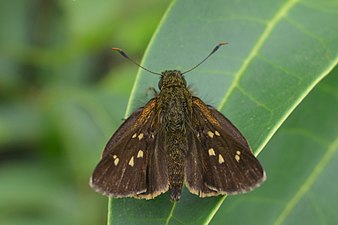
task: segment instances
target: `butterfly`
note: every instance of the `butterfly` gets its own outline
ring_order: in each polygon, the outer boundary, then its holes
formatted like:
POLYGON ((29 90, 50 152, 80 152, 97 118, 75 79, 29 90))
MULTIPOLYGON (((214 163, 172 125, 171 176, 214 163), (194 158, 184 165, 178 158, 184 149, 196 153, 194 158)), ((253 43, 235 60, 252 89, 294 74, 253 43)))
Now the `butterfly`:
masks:
POLYGON ((89 185, 96 191, 113 198, 130 197, 145 199, 152 199, 161 194, 170 191, 170 197, 172 201, 179 201, 184 183, 190 192, 201 197, 243 193, 248 192, 259 186, 266 179, 265 172, 260 163, 253 154, 247 141, 235 126, 215 108, 204 103, 200 98, 193 96, 187 86, 184 74, 196 68, 215 52, 225 43, 219 43, 208 56, 193 68, 183 73, 177 70, 168 70, 161 73, 155 73, 141 66, 134 61, 121 49, 112 48, 130 61, 144 69, 160 76, 159 85, 160 92, 153 97, 145 106, 138 109, 127 118, 112 136, 105 147, 100 161, 94 170, 89 185))

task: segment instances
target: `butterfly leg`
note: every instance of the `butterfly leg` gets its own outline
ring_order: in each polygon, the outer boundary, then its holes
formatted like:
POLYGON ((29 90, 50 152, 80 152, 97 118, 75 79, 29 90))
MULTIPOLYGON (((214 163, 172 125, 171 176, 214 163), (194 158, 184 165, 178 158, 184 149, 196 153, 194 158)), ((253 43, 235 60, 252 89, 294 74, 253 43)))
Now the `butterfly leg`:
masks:
POLYGON ((158 94, 157 90, 153 87, 149 87, 148 89, 147 87, 146 96, 149 96, 150 92, 152 95, 151 97, 154 97, 152 96, 157 97, 158 95, 158 94))

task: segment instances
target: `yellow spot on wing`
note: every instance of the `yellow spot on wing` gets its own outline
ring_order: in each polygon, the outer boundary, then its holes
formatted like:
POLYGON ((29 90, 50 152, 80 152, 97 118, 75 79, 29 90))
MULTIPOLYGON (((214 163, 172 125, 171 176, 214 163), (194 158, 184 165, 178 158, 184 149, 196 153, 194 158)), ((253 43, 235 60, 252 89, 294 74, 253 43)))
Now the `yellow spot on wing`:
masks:
POLYGON ((219 156, 219 160, 218 160, 220 164, 224 163, 224 159, 220 153, 219 156))
POLYGON ((113 159, 116 159, 117 157, 117 155, 113 155, 113 159))
POLYGON ((137 133, 134 133, 132 137, 132 138, 136 138, 137 137, 137 133))
POLYGON ((240 151, 236 151, 236 154, 239 155, 241 154, 240 151))
POLYGON ((220 136, 220 134, 216 129, 215 134, 218 136, 220 136))
POLYGON ((141 133, 138 135, 138 139, 141 140, 143 137, 144 136, 143 133, 141 133))
POLYGON ((211 138, 213 138, 214 134, 212 131, 208 131, 208 136, 211 138))
POLYGON ((239 155, 235 155, 235 159, 238 163, 240 159, 240 156, 239 155))
POLYGON ((141 150, 139 150, 137 156, 137 158, 143 158, 143 151, 141 150))
POLYGON ((210 156, 214 155, 215 157, 215 152, 213 148, 210 148, 208 151, 209 156, 210 156))
POLYGON ((119 162, 119 158, 116 158, 114 161, 114 165, 117 166, 119 162))
POLYGON ((134 166, 134 156, 132 156, 128 164, 132 167, 134 166))

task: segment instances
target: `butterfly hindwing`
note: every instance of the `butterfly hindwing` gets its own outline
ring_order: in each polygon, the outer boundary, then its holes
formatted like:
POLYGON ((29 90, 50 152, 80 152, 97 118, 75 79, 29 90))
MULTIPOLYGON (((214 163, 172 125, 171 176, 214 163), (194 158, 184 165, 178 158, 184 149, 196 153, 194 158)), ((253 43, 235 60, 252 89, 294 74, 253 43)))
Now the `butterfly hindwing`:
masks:
POLYGON ((101 160, 95 169, 91 178, 90 184, 95 190, 108 196, 117 197, 136 197, 149 199, 154 197, 168 189, 168 173, 166 167, 162 168, 159 164, 166 165, 166 156, 163 152, 162 132, 155 127, 159 116, 156 110, 156 97, 147 103, 145 107, 141 108, 136 111, 121 125, 108 142, 103 152, 101 160))
POLYGON ((151 199, 165 192, 169 189, 168 167, 167 156, 165 147, 165 143, 163 130, 159 130, 159 131, 155 137, 154 145, 149 150, 150 154, 149 155, 147 174, 147 181, 146 179, 147 187, 147 191, 135 197, 140 198, 151 199))
POLYGON ((250 191, 264 181, 265 177, 265 173, 259 162, 253 154, 247 142, 235 126, 219 112, 215 108, 205 105, 198 97, 193 97, 193 112, 191 124, 193 128, 189 134, 190 138, 189 149, 186 161, 185 174, 187 187, 193 193, 203 197, 224 194, 236 194, 250 191))

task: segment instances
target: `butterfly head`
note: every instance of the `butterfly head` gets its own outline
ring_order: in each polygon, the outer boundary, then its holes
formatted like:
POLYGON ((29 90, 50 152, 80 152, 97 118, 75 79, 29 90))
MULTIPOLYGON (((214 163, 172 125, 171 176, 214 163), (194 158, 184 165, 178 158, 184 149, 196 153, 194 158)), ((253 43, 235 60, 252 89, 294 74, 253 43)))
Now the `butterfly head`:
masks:
POLYGON ((161 78, 158 84, 160 90, 164 88, 173 87, 181 87, 185 88, 187 86, 186 81, 183 76, 183 75, 180 71, 176 70, 168 70, 163 72, 162 73, 161 78))

